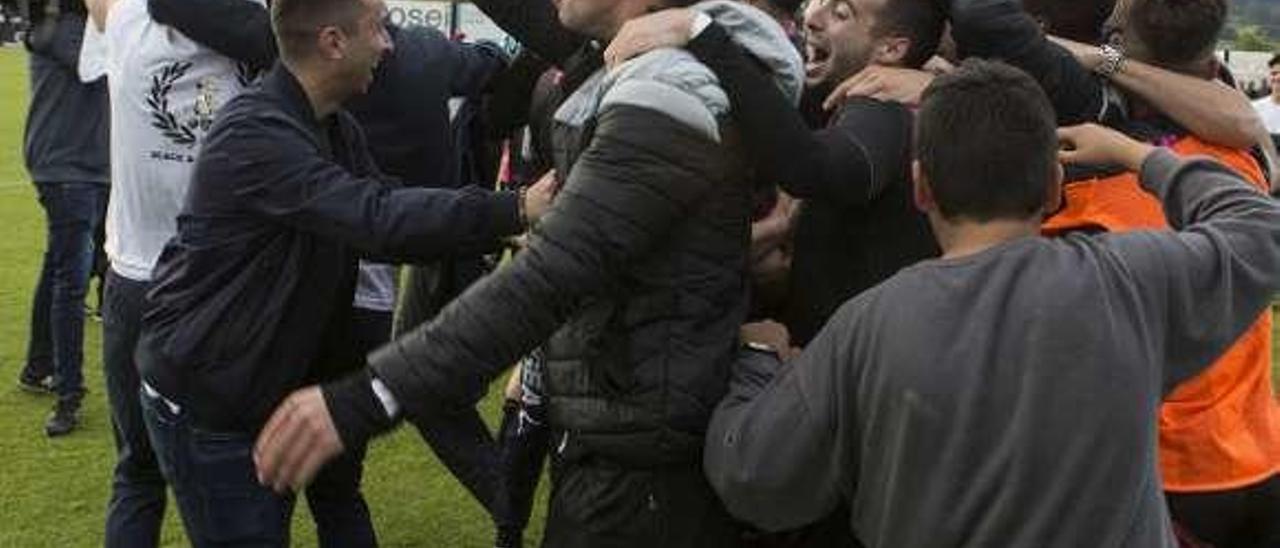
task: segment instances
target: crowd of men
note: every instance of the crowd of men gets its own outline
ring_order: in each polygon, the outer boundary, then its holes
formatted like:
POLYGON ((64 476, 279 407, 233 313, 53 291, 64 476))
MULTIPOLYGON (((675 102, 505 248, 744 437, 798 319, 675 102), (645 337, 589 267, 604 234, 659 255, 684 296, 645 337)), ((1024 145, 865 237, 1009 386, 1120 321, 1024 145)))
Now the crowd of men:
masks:
MULTIPOLYGON (((366 444, 407 421, 493 518, 495 546, 521 546, 545 460, 552 486, 543 547, 872 546, 1280 546, 1280 405, 1272 382, 1272 299, 1280 284, 1280 206, 1268 195, 1280 175, 1274 140, 1280 93, 1251 105, 1212 53, 1229 14, 1226 0, 475 0, 476 5, 524 47, 514 60, 492 45, 454 42, 432 29, 390 25, 383 0, 44 0, 28 10, 33 100, 26 142, 28 164, 49 220, 49 248, 32 316, 32 342, 20 385, 58 395, 48 435, 73 432, 83 397, 81 334, 96 226, 106 223, 102 358, 118 456, 106 518, 106 546, 157 546, 169 488, 193 546, 288 546, 295 498, 305 495, 323 547, 377 546, 376 530, 360 489, 366 444), (491 433, 474 406, 512 365, 501 426, 491 433)), ((1280 55, 1272 63, 1272 87, 1280 90, 1280 55)))

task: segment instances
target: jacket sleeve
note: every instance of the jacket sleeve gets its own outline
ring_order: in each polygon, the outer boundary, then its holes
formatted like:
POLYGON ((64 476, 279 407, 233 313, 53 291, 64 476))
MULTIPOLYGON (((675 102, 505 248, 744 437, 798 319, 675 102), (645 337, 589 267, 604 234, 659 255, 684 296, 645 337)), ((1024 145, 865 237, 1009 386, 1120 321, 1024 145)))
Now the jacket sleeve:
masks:
POLYGON ((343 167, 321 156, 312 144, 286 120, 261 116, 223 124, 210 133, 198 162, 196 177, 225 181, 232 187, 237 203, 254 214, 348 244, 368 256, 406 261, 435 259, 442 255, 478 253, 491 249, 499 238, 520 232, 521 228, 515 194, 489 192, 476 188, 450 190, 404 187, 396 180, 385 180, 379 176, 357 177, 343 167))
MULTIPOLYGON (((602 110, 594 137, 568 176, 564 190, 533 232, 530 246, 503 269, 479 281, 432 320, 369 356, 373 374, 383 380, 407 416, 420 419, 470 405, 490 380, 552 334, 588 296, 598 295, 638 258, 644 256, 660 243, 710 188, 728 160, 719 147, 704 134, 653 109, 621 104, 602 110)), ((390 425, 361 423, 351 410, 333 409, 334 421, 346 442, 354 443, 390 425)), ((367 383, 355 383, 356 390, 368 390, 367 383)), ((326 387, 326 392, 340 391, 340 387, 326 387)), ((329 397, 335 401, 361 398, 329 397)))
POLYGON ((587 41, 585 37, 566 28, 560 21, 556 6, 549 0, 475 0, 473 3, 502 29, 524 46, 535 52, 538 56, 560 67, 587 41))
POLYGON ((73 13, 63 13, 54 20, 41 23, 47 27, 47 31, 42 30, 38 31, 34 28, 29 31, 32 36, 28 38, 27 46, 32 53, 44 56, 55 61, 72 73, 78 73, 79 62, 87 20, 85 16, 73 13))
POLYGON ((221 54, 259 70, 265 70, 273 64, 277 56, 276 44, 270 23, 270 15, 266 8, 254 2, 243 0, 147 0, 148 10, 153 20, 176 29, 193 40, 221 54))
MULTIPOLYGON (((865 204, 878 195, 896 172, 893 165, 877 166, 857 132, 861 129, 871 139, 884 139, 875 131, 886 128, 881 123, 861 124, 873 120, 862 120, 837 127, 813 131, 808 128, 795 107, 788 102, 777 87, 719 25, 712 24, 688 45, 688 50, 716 74, 733 104, 733 117, 740 125, 745 145, 753 159, 763 181, 775 182, 792 195, 804 199, 830 199, 850 205, 865 204)), ((887 127, 892 127, 894 122, 909 128, 905 120, 892 120, 887 127)))
POLYGON ((769 532, 793 529, 828 516, 851 486, 848 474, 858 468, 850 449, 853 445, 841 428, 837 399, 850 392, 836 372, 849 369, 850 354, 847 350, 848 305, 828 325, 841 327, 824 329, 796 359, 782 365, 772 354, 743 350, 731 371, 730 391, 713 414, 706 437, 704 453, 704 473, 731 515, 769 532))
MULTIPOLYGON (((476 44, 462 43, 450 40, 446 40, 442 42, 444 66, 430 67, 429 72, 437 77, 442 74, 447 74, 450 82, 449 91, 453 97, 464 97, 480 95, 488 89, 493 78, 503 72, 509 61, 507 54, 495 44, 482 42, 476 44)), ((402 34, 413 36, 421 29, 403 29, 402 34)))
POLYGON ((1157 151, 1146 160, 1142 172, 1143 185, 1161 199, 1169 222, 1178 232, 1135 232, 1103 236, 1104 241, 1115 253, 1127 279, 1117 275, 1115 284, 1122 288, 1131 284, 1138 296, 1150 336, 1160 354, 1166 391, 1207 367, 1258 318, 1280 286, 1280 206, 1225 167, 1207 160, 1181 161, 1169 151, 1157 151))
POLYGON ((498 46, 491 43, 470 44, 450 40, 438 30, 425 26, 405 27, 387 25, 396 49, 391 58, 380 64, 374 85, 399 90, 426 90, 445 89, 447 94, 454 97, 479 95, 487 89, 495 76, 502 73, 508 63, 508 55, 498 46), (386 73, 393 65, 397 67, 393 74, 386 73))
POLYGON ((1033 19, 1024 12, 1016 0, 948 0, 953 35, 962 57, 974 56, 1001 60, 1025 71, 1035 78, 1046 92, 1055 108, 1060 125, 1073 125, 1088 122, 1104 122, 1120 113, 1111 110, 1106 86, 1102 80, 1084 67, 1064 48, 1050 42, 1033 19))

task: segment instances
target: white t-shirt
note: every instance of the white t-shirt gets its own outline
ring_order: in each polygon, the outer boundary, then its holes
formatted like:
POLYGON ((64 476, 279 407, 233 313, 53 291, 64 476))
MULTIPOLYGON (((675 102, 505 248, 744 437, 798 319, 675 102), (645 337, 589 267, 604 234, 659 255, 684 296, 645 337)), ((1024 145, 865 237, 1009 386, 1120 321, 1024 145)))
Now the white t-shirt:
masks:
POLYGON ((78 62, 78 74, 83 83, 92 83, 106 75, 106 52, 105 37, 90 20, 86 19, 85 29, 83 34, 82 45, 78 62))
POLYGON ((176 234, 176 218, 182 208, 201 142, 222 105, 243 91, 256 77, 246 67, 196 43, 170 27, 155 23, 148 15, 146 0, 118 0, 111 10, 105 25, 106 63, 111 102, 111 161, 112 183, 106 221, 106 251, 113 270, 125 278, 147 282, 165 244, 176 234))
POLYGON ((1269 96, 1254 102, 1254 106, 1270 134, 1280 134, 1280 106, 1273 97, 1269 96))

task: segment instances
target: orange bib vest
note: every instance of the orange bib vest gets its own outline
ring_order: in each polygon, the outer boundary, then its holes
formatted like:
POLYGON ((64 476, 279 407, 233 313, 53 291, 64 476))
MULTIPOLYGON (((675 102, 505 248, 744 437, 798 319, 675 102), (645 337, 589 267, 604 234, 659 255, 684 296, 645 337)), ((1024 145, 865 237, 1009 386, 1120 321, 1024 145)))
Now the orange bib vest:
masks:
MULTIPOLYGON (((1268 309, 1226 352, 1207 369, 1176 387, 1166 398, 1159 413, 1159 456, 1165 491, 1174 492, 1207 492, 1228 490, 1252 485, 1280 472, 1280 409, 1272 387, 1272 313, 1268 309)), ((1159 199, 1141 189, 1137 174, 1124 174, 1072 183, 1064 187, 1064 207, 1044 222, 1041 232, 1050 236, 1078 230, 1103 230, 1112 232, 1169 228, 1159 199)), ((1247 152, 1212 145, 1193 137, 1183 137, 1168 148, 1180 156, 1210 156, 1237 172, 1266 193, 1267 187, 1258 164, 1247 152)))

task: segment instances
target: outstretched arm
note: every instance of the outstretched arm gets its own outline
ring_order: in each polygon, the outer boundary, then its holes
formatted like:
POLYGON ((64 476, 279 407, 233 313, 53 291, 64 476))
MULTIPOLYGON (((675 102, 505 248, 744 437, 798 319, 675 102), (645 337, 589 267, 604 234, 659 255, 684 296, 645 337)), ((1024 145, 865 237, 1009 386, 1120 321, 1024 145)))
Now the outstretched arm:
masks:
MULTIPOLYGON (((1222 83, 1170 71, 1134 60, 1126 60, 1121 70, 1110 77, 1111 81, 1124 90, 1135 95, 1156 108, 1199 137, 1232 148, 1250 148, 1258 144, 1260 134, 1266 133, 1262 123, 1245 95, 1222 83)), ((1053 41, 1065 48, 1088 70, 1095 70, 1103 61, 1098 48, 1054 37, 1053 41)))
POLYGON ((906 110, 878 108, 866 101, 845 111, 837 126, 814 131, 807 126, 794 105, 785 98, 774 82, 763 73, 758 63, 737 45, 723 28, 713 23, 706 27, 695 38, 689 39, 695 15, 690 9, 670 9, 628 21, 615 37, 605 55, 609 63, 616 64, 659 47, 684 47, 714 72, 731 100, 733 118, 740 126, 744 143, 763 181, 775 182, 790 194, 801 199, 828 199, 852 205, 863 204, 875 198, 896 174, 894 165, 906 165, 896 156, 899 149, 887 143, 899 144, 904 128, 908 127, 906 110))
POLYGON ((273 64, 277 56, 276 44, 270 22, 270 15, 263 5, 247 0, 148 0, 148 11, 155 22, 173 27, 193 40, 230 58, 259 70, 263 70, 273 64))
POLYGON ((474 0, 474 4, 489 17, 504 31, 545 60, 561 67, 587 41, 584 36, 569 30, 560 23, 558 12, 550 0, 474 0))
POLYGON ((1182 161, 1170 152, 1135 142, 1111 130, 1095 127, 1062 129, 1063 138, 1069 145, 1063 161, 1070 163, 1121 165, 1140 173, 1143 186, 1161 200, 1168 222, 1177 232, 1139 231, 1101 236, 1103 244, 1116 260, 1102 263, 1118 291, 1133 292, 1143 310, 1149 339, 1160 353, 1157 361, 1164 364, 1163 378, 1166 391, 1209 365, 1256 320, 1280 285, 1280 206, 1232 171, 1213 161, 1201 159, 1182 161))

